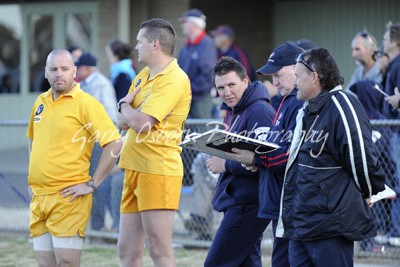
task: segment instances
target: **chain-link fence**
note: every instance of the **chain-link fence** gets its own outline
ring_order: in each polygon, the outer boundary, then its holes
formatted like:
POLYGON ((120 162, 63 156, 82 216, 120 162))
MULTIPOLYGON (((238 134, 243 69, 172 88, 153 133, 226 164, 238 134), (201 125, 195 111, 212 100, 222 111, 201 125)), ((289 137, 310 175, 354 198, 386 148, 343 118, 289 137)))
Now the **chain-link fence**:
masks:
MULTIPOLYGON (((208 247, 223 215, 212 210, 211 201, 214 187, 218 177, 207 170, 205 162, 208 156, 191 150, 183 149, 182 156, 184 167, 184 177, 181 197, 180 208, 175 217, 174 236, 174 242, 189 246, 195 246, 208 247)), ((28 140, 25 136, 27 123, 16 121, 2 121, 0 125, 0 131, 2 138, 0 142, 0 230, 7 231, 28 231, 29 223, 29 203, 30 199, 27 190, 28 154, 28 140)), ((369 240, 356 243, 356 256, 374 259, 383 259, 400 260, 400 198, 381 201, 373 206, 374 220, 378 229, 378 236, 369 240)), ((119 214, 119 203, 121 195, 124 172, 115 167, 112 173, 101 186, 94 196, 91 220, 88 226, 87 237, 91 238, 104 239, 115 242, 118 236, 119 214)), ((396 174, 396 163, 400 158, 392 155, 392 151, 400 150, 392 136, 399 136, 400 121, 386 121, 372 121, 373 129, 373 138, 378 149, 386 175, 386 183, 399 193, 399 178, 396 174)), ((223 122, 212 120, 187 120, 184 136, 194 132, 204 132, 223 122)), ((269 226, 265 232, 263 245, 268 248, 272 247, 272 232, 269 226)))

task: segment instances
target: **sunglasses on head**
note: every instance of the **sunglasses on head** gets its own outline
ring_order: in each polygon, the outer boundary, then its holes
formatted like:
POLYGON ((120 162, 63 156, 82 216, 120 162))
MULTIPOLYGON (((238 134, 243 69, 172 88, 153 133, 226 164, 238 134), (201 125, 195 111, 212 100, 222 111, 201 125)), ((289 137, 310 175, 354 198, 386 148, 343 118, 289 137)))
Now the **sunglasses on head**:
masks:
POLYGON ((299 54, 299 55, 296 60, 297 63, 302 63, 306 68, 312 72, 316 72, 315 71, 308 62, 304 59, 303 54, 299 54))
POLYGON ((365 32, 361 32, 359 35, 370 42, 370 44, 376 45, 375 44, 376 42, 374 41, 369 33, 365 32))

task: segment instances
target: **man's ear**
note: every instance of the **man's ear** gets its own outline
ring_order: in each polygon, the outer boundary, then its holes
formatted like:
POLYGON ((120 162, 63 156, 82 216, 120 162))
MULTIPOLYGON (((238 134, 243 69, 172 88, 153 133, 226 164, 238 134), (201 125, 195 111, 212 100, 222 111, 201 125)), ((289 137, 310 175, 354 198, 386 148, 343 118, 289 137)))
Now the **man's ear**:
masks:
POLYGON ((312 71, 313 79, 313 83, 319 82, 319 77, 318 73, 314 71, 313 73, 312 71))
POLYGON ((160 44, 159 40, 155 39, 153 42, 153 48, 159 47, 160 45, 160 44))

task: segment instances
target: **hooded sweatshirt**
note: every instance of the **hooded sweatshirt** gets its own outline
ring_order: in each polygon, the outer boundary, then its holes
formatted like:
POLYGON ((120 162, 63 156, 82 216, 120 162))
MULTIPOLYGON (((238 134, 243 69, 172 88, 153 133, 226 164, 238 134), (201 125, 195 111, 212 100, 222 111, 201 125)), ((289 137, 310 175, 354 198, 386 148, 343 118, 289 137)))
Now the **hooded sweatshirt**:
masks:
MULTIPOLYGON (((226 130, 252 138, 255 138, 255 130, 261 127, 272 127, 272 122, 275 112, 269 102, 267 90, 261 82, 257 81, 250 84, 237 104, 234 108, 230 108, 224 103, 220 109, 226 109, 227 111, 224 121, 226 130)), ((253 203, 259 203, 259 172, 254 172, 248 171, 238 162, 226 159, 225 166, 226 171, 220 175, 212 202, 214 207, 218 211, 223 211, 230 207, 240 204, 253 203)))

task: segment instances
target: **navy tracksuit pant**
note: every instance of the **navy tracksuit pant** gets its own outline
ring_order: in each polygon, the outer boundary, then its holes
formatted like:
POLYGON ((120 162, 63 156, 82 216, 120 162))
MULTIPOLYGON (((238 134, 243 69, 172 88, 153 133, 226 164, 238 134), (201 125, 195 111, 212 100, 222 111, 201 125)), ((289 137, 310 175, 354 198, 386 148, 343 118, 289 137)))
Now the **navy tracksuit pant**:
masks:
POLYGON ((224 212, 224 216, 218 229, 205 261, 204 267, 261 267, 261 248, 260 248, 264 230, 268 225, 271 220, 258 218, 258 204, 245 204, 243 205, 237 205, 229 208, 224 212))
MULTIPOLYGON (((225 211, 223 219, 206 258, 204 267, 261 267, 261 249, 260 249, 263 233, 270 222, 269 219, 258 218, 258 204, 248 204, 244 205, 239 205, 229 208, 225 211)), ((274 238, 274 245, 271 259, 272 267, 289 267, 288 252, 288 248, 289 240, 281 238, 274 238)), ((275 233, 277 222, 273 220, 273 232, 275 233)))
POLYGON ((289 260, 292 267, 353 267, 353 254, 354 242, 340 236, 335 237, 311 241, 307 241, 289 240, 289 260))

